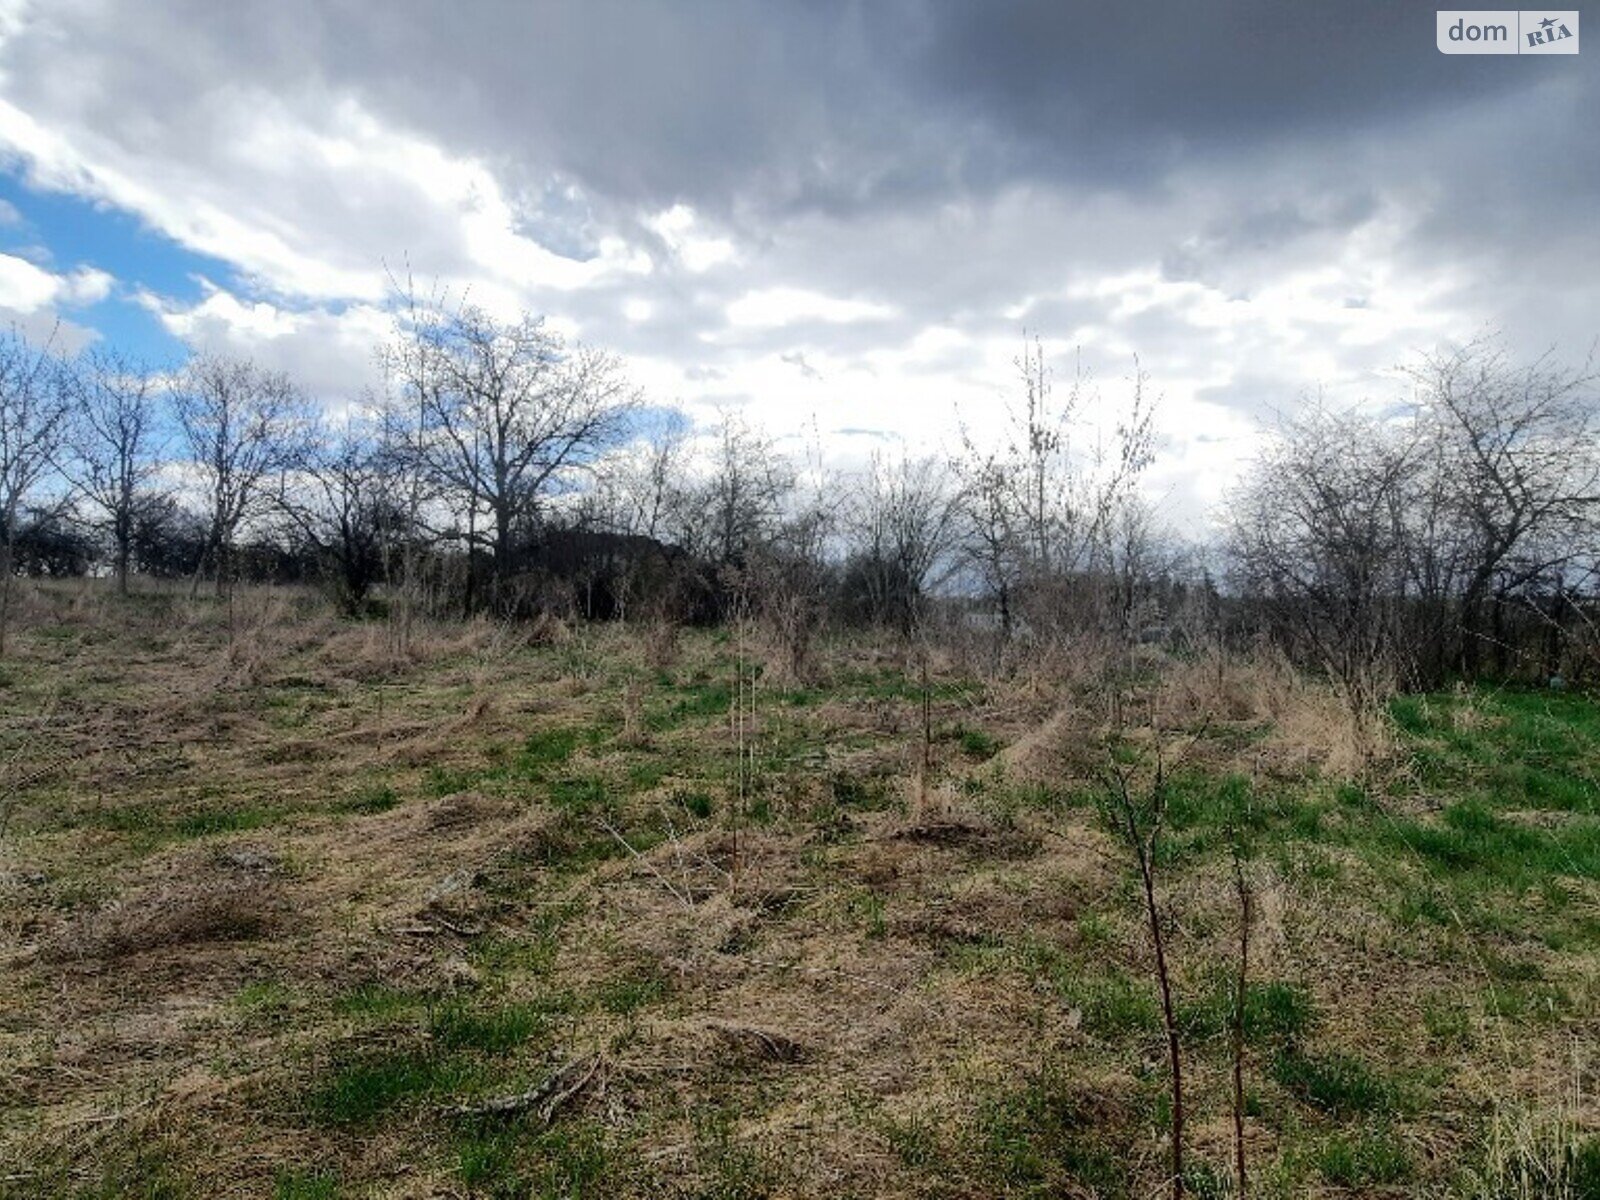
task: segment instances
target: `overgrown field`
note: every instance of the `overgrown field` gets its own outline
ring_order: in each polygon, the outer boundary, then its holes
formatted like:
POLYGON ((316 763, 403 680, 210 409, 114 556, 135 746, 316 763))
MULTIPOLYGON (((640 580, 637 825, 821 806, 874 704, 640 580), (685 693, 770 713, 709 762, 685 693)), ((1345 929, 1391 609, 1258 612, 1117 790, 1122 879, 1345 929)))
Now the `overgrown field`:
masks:
POLYGON ((932 772, 923 780, 923 695, 916 657, 860 638, 825 648, 815 681, 777 681, 752 636, 705 630, 672 641, 619 628, 427 627, 398 659, 384 624, 338 624, 311 598, 255 593, 229 607, 156 595, 122 602, 94 587, 36 594, 0 671, 0 1196, 813 1197, 1150 1196, 1165 1177, 1170 1109, 1162 1024, 1137 873, 1099 808, 1108 767, 1146 779, 1158 753, 1169 776, 1156 886, 1167 917, 1184 1057, 1191 1192, 1231 1194, 1230 1012, 1239 920, 1232 856, 1239 846, 1254 905, 1245 1024, 1246 1143, 1252 1195, 1600 1196, 1596 1055, 1600 1010, 1600 707, 1580 695, 1474 691, 1397 700, 1389 716, 1389 753, 1363 769, 1337 703, 1278 665, 1149 657, 1114 675, 1067 661, 998 681, 935 650, 929 692, 932 772))

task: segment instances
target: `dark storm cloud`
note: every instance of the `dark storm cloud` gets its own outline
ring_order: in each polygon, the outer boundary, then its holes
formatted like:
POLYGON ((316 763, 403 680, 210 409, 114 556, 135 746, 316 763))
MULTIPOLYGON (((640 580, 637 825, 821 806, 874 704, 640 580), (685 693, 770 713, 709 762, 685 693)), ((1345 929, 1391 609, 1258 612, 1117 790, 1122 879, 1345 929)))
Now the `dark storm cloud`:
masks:
MULTIPOLYGON (((785 5, 586 3, 479 6, 467 12, 420 4, 340 6, 324 25, 314 57, 328 77, 353 81, 380 106, 423 126, 445 119, 456 139, 521 157, 545 158, 604 193, 665 202, 682 197, 717 211, 746 204, 834 212, 990 189, 1029 178, 1091 186, 1153 186, 1191 154, 1232 154, 1271 144, 1331 136, 1529 87, 1532 74, 1512 57, 1450 58, 1433 51, 1434 6, 1381 0, 1307 5, 1258 0, 1089 6, 1021 0, 785 5)), ((1578 60, 1566 60, 1553 72, 1580 77, 1578 60)))
MULTIPOLYGON (((1264 145, 1328 136, 1530 86, 1534 74, 1515 58, 1448 58, 1433 51, 1433 7, 1373 0, 1305 5, 1266 0, 1103 6, 1047 3, 892 0, 781 5, 580 0, 538 4, 331 3, 294 0, 272 5, 187 4, 113 8, 91 23, 57 16, 61 37, 98 50, 94 104, 112 125, 128 120, 127 96, 164 116, 153 135, 175 138, 204 120, 205 95, 246 80, 331 100, 347 90, 388 118, 485 156, 510 172, 563 172, 601 197, 662 205, 681 198, 726 216, 898 206, 1035 179, 1085 186, 1153 187, 1191 155, 1244 153, 1264 145)), ((1582 74, 1580 59, 1539 63, 1541 76, 1582 74)))
POLYGON ((1256 0, 1091 6, 1003 0, 979 5, 951 1, 933 6, 929 34, 912 59, 913 75, 928 98, 982 115, 987 127, 1014 146, 1019 158, 1035 170, 1055 177, 1150 181, 1191 154, 1227 155, 1265 145, 1331 135, 1529 86, 1529 75, 1512 57, 1450 58, 1433 52, 1435 5, 1387 0, 1344 0, 1314 4, 1256 0))

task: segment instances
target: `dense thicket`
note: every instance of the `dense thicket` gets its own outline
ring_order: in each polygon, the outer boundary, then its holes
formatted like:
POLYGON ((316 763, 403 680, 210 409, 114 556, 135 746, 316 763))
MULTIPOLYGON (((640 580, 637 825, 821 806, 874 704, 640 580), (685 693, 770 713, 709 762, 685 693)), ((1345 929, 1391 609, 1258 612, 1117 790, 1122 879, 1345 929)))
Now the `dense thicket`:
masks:
POLYGON ((1395 685, 1433 686, 1450 677, 1511 676, 1565 680, 1590 678, 1596 669, 1594 629, 1597 518, 1600 514, 1600 457, 1593 442, 1593 375, 1545 359, 1519 367, 1488 341, 1428 356, 1409 376, 1416 388, 1410 403, 1382 417, 1313 410, 1284 429, 1231 499, 1227 512, 1235 590, 1271 634, 1303 661, 1326 670, 1355 698, 1370 698, 1395 685))

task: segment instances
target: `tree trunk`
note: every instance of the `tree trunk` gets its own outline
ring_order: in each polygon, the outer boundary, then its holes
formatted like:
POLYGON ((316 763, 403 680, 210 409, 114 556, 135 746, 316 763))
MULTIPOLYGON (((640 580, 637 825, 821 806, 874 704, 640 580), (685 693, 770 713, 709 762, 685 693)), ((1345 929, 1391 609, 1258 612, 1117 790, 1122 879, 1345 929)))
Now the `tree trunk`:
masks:
POLYGON ((495 518, 495 534, 493 572, 493 601, 496 612, 503 617, 508 615, 508 585, 510 570, 511 542, 511 529, 510 514, 505 504, 496 505, 495 518))
POLYGON ((6 651, 13 584, 14 553, 10 533, 12 523, 8 521, 6 536, 0 540, 0 656, 4 655, 6 651))

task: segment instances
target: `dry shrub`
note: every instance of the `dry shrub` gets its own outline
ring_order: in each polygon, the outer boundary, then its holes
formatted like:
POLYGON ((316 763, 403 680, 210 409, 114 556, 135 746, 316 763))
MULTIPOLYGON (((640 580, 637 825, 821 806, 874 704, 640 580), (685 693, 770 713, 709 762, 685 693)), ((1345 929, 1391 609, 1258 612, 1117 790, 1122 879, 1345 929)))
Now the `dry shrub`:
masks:
POLYGON ((644 687, 639 681, 631 679, 624 684, 621 697, 622 728, 617 739, 619 745, 629 748, 644 748, 650 745, 650 733, 644 717, 644 687))
POLYGON ((19 634, 36 627, 56 622, 64 623, 58 602, 58 594, 33 581, 17 577, 11 583, 12 590, 9 603, 7 636, 19 634))
POLYGON ((307 593, 272 588, 239 588, 223 610, 229 641, 222 661, 227 677, 252 686, 271 679, 286 659, 320 651, 337 632, 339 623, 323 601, 307 593))
POLYGON ((1163 673, 1161 701, 1162 717, 1171 724, 1190 725, 1206 720, 1229 723, 1274 720, 1299 682, 1289 665, 1275 656, 1242 659, 1215 652, 1170 664, 1163 673))
POLYGON ((64 604, 57 615, 57 620, 63 624, 87 626, 100 626, 115 618, 107 612, 108 600, 112 593, 106 588, 95 586, 86 578, 64 593, 64 604))
POLYGON ((1471 1196, 1476 1200, 1576 1200, 1593 1195, 1593 1165, 1585 1150, 1593 1134, 1592 1096, 1583 1089, 1588 1065, 1576 1039, 1571 1046, 1571 1060, 1563 1077, 1549 1079, 1560 1090, 1531 1103, 1506 1094, 1495 1096, 1483 1148, 1483 1166, 1473 1174, 1471 1196))
POLYGON ((947 782, 935 782, 925 777, 920 767, 904 784, 905 807, 913 823, 918 825, 945 821, 958 812, 961 801, 957 791, 947 782))
POLYGON ((547 611, 540 611, 521 624, 521 630, 525 645, 531 648, 563 645, 573 637, 572 625, 567 621, 547 611))
MULTIPOLYGON (((1452 727, 1458 732, 1465 733, 1478 732, 1490 726, 1504 723, 1502 719, 1485 710, 1482 693, 1459 682, 1454 689, 1454 704, 1451 708, 1450 715, 1452 727)), ((1430 716, 1427 702, 1423 701, 1423 713, 1430 716)))
POLYGON ((1299 772, 1311 767, 1333 778, 1354 778, 1387 760, 1393 750, 1393 740, 1383 711, 1353 704, 1326 683, 1298 671, 1282 657, 1271 653, 1238 658, 1213 652, 1172 666, 1163 674, 1156 713, 1162 725, 1193 727, 1205 722, 1268 725, 1268 732, 1258 748, 1264 765, 1283 772, 1299 772))
POLYGON ((143 890, 92 913, 68 922, 42 947, 45 957, 52 960, 114 959, 165 948, 215 942, 247 940, 261 936, 276 925, 282 914, 281 899, 272 884, 255 872, 248 878, 219 878, 213 873, 213 878, 164 883, 143 890))
POLYGON ((1009 646, 1002 664, 1022 685, 1037 691, 1050 691, 1062 685, 1070 687, 1091 686, 1101 683, 1128 664, 1128 652, 1115 639, 1092 633, 1035 640, 1017 639, 1009 646))
POLYGON ((480 612, 469 620, 453 625, 430 624, 425 639, 412 639, 422 652, 422 661, 449 655, 483 655, 499 648, 504 642, 503 626, 480 612))
POLYGON ((677 664, 681 651, 681 628, 676 622, 664 619, 649 621, 644 627, 644 658, 647 665, 658 671, 667 671, 677 664))
POLYGON ((408 664, 408 657, 402 654, 393 631, 388 625, 374 622, 365 622, 358 624, 346 624, 330 632, 316 655, 316 661, 344 678, 365 682, 383 680, 391 677, 408 664))

